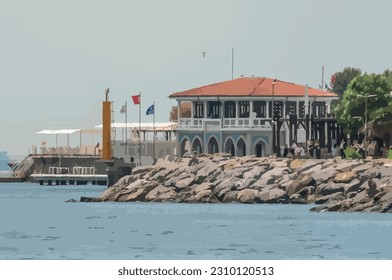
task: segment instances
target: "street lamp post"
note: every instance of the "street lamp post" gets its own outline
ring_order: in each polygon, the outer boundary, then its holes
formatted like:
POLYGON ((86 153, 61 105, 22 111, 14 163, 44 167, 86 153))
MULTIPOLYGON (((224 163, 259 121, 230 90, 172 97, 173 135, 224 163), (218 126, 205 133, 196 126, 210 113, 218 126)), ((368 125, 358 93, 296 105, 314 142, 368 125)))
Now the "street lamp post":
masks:
MULTIPOLYGON (((365 98, 365 117, 364 115, 365 123, 364 128, 365 132, 364 141, 364 147, 367 142, 367 136, 368 132, 367 132, 368 114, 368 98, 372 97, 376 97, 378 95, 368 95, 356 94, 359 96, 365 98)), ((367 149, 365 149, 365 159, 367 156, 367 149)))
POLYGON ((274 118, 274 112, 275 114, 274 105, 274 90, 276 83, 276 78, 272 83, 272 100, 271 104, 272 104, 271 108, 272 124, 272 150, 273 154, 277 153, 276 144, 275 145, 276 139, 276 135, 275 137, 276 132, 276 128, 274 118))

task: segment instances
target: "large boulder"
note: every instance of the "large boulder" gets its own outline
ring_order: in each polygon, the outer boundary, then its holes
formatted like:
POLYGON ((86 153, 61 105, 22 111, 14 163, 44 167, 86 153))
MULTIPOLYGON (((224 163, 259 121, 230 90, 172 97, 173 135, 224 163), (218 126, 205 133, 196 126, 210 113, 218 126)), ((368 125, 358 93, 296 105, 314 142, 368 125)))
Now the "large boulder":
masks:
POLYGON ((221 201, 227 203, 238 201, 237 200, 237 199, 239 191, 228 191, 224 196, 223 200, 221 201))
POLYGON ((153 189, 146 195, 145 200, 148 201, 156 201, 157 198, 161 195, 168 192, 173 191, 173 188, 166 187, 162 185, 159 185, 153 189))
POLYGON ((348 171, 350 172, 344 172, 336 174, 335 179, 334 177, 334 182, 337 183, 346 183, 350 182, 357 176, 356 172, 352 171, 348 171))
POLYGON ((258 191, 253 189, 244 189, 240 191, 239 191, 237 195, 237 201, 243 203, 255 203, 255 199, 258 193, 258 191))
POLYGON ((264 173, 257 182, 258 184, 263 185, 267 185, 275 183, 276 180, 285 174, 286 174, 290 171, 289 170, 287 167, 284 167, 280 168, 274 168, 264 173))
POLYGON ((338 173, 338 172, 335 168, 329 167, 327 167, 327 168, 319 170, 319 171, 312 174, 310 174, 317 183, 323 183, 327 182, 331 179, 335 177, 338 173))
POLYGON ((289 197, 285 191, 281 189, 272 187, 270 188, 266 188, 259 192, 257 197, 259 202, 266 203, 288 203, 289 199, 289 197))

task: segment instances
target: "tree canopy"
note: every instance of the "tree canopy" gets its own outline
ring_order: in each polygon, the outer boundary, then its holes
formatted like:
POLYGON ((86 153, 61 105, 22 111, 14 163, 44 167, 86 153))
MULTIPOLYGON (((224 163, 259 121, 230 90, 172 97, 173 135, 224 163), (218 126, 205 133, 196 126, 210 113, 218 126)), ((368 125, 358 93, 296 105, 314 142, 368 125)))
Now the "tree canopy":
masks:
POLYGON ((336 73, 332 75, 330 83, 331 89, 334 93, 336 93, 340 96, 342 95, 347 88, 348 84, 356 77, 361 75, 361 70, 357 68, 355 68, 347 67, 343 69, 343 71, 336 72, 336 73))
POLYGON ((392 116, 392 99, 391 95, 392 87, 392 73, 388 70, 381 74, 368 74, 366 73, 355 78, 349 83, 346 90, 344 91, 342 99, 339 104, 335 107, 335 113, 337 118, 337 122, 343 126, 346 132, 350 131, 352 129, 357 129, 365 124, 365 106, 366 96, 374 96, 372 97, 368 97, 367 116, 368 122, 385 116, 389 114, 392 116))

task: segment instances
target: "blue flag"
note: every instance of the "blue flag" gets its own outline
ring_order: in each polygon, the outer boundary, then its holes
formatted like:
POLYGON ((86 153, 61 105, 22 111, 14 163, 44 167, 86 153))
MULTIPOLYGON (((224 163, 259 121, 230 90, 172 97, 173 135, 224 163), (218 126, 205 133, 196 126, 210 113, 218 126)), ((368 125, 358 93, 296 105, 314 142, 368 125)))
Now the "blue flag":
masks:
POLYGON ((146 110, 146 115, 154 114, 154 105, 150 105, 152 106, 148 107, 147 112, 146 110))

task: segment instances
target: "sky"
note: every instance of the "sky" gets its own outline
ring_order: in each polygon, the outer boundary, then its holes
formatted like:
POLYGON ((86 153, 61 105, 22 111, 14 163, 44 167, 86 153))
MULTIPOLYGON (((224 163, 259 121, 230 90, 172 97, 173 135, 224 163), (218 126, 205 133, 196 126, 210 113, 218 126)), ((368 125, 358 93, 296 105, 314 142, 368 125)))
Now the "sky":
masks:
MULTIPOLYGON (((321 68, 325 66, 325 80, 329 83, 330 75, 348 66, 360 68, 363 72, 378 73, 391 67, 389 59, 392 45, 390 12, 392 8, 392 1, 307 0, 287 1, 241 0, 142 0, 114 0, 110 1, 94 0, 69 0, 65 1, 49 0, 0 0, 0 151, 7 151, 9 155, 26 155, 33 144, 39 146, 42 141, 54 144, 54 136, 37 135, 36 132, 45 129, 66 129, 73 128, 90 129, 101 123, 101 112, 105 89, 110 87, 110 99, 114 101, 115 121, 124 121, 124 116, 119 113, 121 106, 128 101, 128 122, 138 122, 138 107, 132 103, 131 96, 141 92, 142 98, 143 122, 151 122, 153 117, 144 115, 146 108, 156 101, 156 122, 169 122, 169 111, 176 101, 168 98, 171 93, 231 79, 232 51, 234 46, 234 77, 255 76, 275 78, 285 81, 317 87, 321 84, 321 68)), ((71 146, 78 145, 79 137, 71 135, 71 146)), ((65 136, 59 139, 59 143, 66 144, 65 136)))

